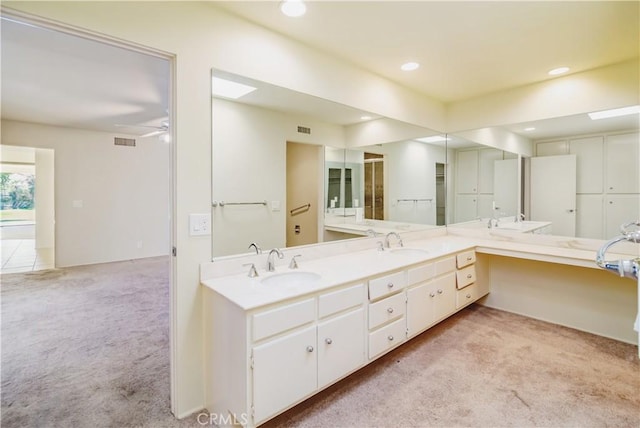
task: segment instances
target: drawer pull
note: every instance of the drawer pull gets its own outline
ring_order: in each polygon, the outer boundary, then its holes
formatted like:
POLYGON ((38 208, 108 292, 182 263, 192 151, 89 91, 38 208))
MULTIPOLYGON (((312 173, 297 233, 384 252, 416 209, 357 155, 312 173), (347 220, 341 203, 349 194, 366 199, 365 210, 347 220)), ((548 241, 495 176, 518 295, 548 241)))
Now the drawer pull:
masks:
POLYGON ((473 278, 472 277, 472 274, 468 274, 467 277, 469 279, 473 278))
POLYGON ((395 338, 391 335, 389 335, 388 338, 389 341, 393 341, 394 339, 395 338))
POLYGON ((467 294, 466 297, 466 298, 470 299, 471 298, 471 294, 467 294))
POLYGON ((388 313, 390 314, 394 312, 394 309, 391 307, 390 306, 387 310, 388 313))
POLYGON ((394 287, 394 284, 390 282, 390 283, 387 284, 387 287, 391 289, 392 288, 394 287))
POLYGON ((314 351, 314 347, 312 346, 307 346, 306 350, 310 353, 314 351))
POLYGON ((466 259, 467 261, 471 261, 472 259, 471 255, 470 257, 469 255, 466 259))
POLYGON ((325 343, 329 345, 332 344, 332 339, 330 338, 326 338, 325 341, 325 343))
POLYGON ((430 292, 430 297, 435 297, 435 293, 434 292, 430 292))
POLYGON ((443 290, 442 289, 438 289, 437 292, 438 294, 442 294, 443 292, 443 290))

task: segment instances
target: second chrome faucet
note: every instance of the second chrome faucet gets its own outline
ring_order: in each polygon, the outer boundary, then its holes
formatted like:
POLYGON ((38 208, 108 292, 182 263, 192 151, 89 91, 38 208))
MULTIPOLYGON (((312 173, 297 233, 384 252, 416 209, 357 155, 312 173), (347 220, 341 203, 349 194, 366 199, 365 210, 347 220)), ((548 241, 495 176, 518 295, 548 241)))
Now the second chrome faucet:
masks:
POLYGON ((275 270, 275 264, 274 255, 278 255, 276 256, 280 259, 281 259, 285 258, 281 250, 277 248, 273 248, 268 254, 267 261, 267 271, 270 272, 274 272, 275 270))

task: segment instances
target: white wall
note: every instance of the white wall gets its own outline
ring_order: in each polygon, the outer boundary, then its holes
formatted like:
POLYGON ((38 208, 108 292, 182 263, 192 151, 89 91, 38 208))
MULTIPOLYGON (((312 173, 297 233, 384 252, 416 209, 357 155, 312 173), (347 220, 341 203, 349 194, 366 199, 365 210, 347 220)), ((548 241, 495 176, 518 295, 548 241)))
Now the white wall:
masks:
POLYGON ((35 181, 35 214, 36 218, 35 233, 36 237, 35 242, 35 248, 54 248, 55 240, 55 169, 54 165, 55 153, 53 149, 35 149, 35 166, 36 170, 35 181))
MULTIPOLYGON (((2 120, 2 144, 52 149, 55 153, 55 243, 56 265, 61 267, 139 258, 169 254, 169 146, 154 138, 138 139, 136 147, 114 146, 113 134, 2 120)), ((36 163, 39 156, 36 150, 36 163)))

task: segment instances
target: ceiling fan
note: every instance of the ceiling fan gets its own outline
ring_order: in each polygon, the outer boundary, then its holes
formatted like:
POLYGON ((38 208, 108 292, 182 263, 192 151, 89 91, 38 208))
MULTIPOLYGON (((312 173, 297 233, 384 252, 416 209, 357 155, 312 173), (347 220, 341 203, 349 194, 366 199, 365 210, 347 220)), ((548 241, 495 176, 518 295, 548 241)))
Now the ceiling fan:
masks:
POLYGON ((160 126, 138 125, 115 124, 116 127, 131 128, 144 128, 150 129, 152 130, 138 137, 141 138, 150 137, 163 134, 167 134, 169 129, 169 121, 161 121, 160 126))

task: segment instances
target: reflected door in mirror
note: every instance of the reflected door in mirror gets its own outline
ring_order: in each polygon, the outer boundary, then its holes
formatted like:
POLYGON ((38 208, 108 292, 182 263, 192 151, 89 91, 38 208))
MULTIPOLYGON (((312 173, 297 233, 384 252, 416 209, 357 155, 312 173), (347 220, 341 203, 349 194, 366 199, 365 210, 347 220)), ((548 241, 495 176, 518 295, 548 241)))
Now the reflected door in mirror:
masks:
POLYGON ((364 217, 367 219, 384 220, 384 160, 383 155, 369 153, 365 153, 365 161, 364 165, 365 173, 365 202, 364 217))

